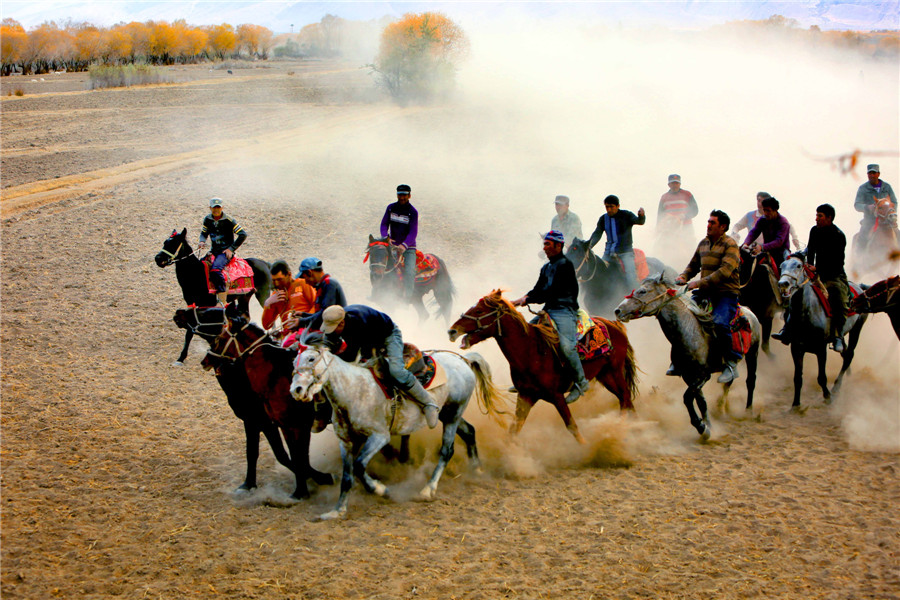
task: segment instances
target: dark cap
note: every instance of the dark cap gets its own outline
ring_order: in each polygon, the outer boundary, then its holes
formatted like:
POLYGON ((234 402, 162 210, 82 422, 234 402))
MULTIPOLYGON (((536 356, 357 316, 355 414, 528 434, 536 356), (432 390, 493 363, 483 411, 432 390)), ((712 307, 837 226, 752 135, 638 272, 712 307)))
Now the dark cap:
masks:
POLYGON ((410 186, 405 184, 402 184, 397 186, 396 190, 398 195, 401 194, 410 194, 411 190, 410 186))

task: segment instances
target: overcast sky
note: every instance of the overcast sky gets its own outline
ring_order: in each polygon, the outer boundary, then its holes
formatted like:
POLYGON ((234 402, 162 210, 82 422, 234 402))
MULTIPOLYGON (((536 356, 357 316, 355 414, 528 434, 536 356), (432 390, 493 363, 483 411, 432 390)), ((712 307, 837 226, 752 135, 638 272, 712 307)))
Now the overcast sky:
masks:
POLYGON ((488 18, 501 18, 512 15, 543 19, 572 19, 624 26, 667 26, 673 28, 701 28, 738 19, 765 19, 774 14, 796 19, 802 27, 817 25, 824 29, 898 29, 900 25, 900 0, 755 1, 710 2, 684 1, 653 2, 649 1, 551 2, 385 2, 191 1, 135 1, 113 0, 84 2, 80 1, 4 0, 0 5, 0 16, 17 20, 28 30, 50 19, 62 23, 69 19, 107 26, 120 22, 185 19, 191 25, 252 23, 265 26, 277 33, 295 31, 329 13, 346 19, 366 20, 428 10, 440 10, 463 25, 488 18))

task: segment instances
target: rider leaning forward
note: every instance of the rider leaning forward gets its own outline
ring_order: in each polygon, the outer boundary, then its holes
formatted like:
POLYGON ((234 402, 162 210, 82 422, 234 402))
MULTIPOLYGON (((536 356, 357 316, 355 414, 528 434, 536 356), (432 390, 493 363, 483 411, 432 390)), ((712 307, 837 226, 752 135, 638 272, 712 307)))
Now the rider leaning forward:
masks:
MULTIPOLYGON (((723 360, 723 370, 717 381, 721 383, 731 382, 738 377, 736 366, 741 357, 732 347, 731 323, 737 311, 740 285, 740 253, 737 241, 725 234, 730 224, 730 217, 721 210, 713 210, 707 222, 707 235, 699 244, 690 262, 682 274, 676 278, 675 283, 679 285, 687 285, 687 289, 695 290, 693 296, 695 300, 707 300, 711 302, 715 341, 723 360), (690 281, 699 272, 700 276, 698 280, 690 281)), ((674 367, 670 367, 668 374, 674 374, 674 367)))
POLYGON ((274 289, 273 293, 266 300, 263 306, 262 324, 265 329, 270 329, 274 324, 276 319, 281 319, 282 333, 296 328, 299 314, 315 312, 315 289, 302 279, 292 277, 290 268, 284 260, 276 260, 270 268, 274 289))
POLYGON ((434 428, 438 423, 439 408, 415 376, 405 368, 403 357, 403 341, 401 331, 388 315, 367 306, 357 304, 344 307, 337 305, 331 306, 323 311, 322 327, 330 346, 336 348, 341 346, 341 341, 346 342, 346 349, 340 354, 341 358, 351 361, 356 360, 358 356, 368 358, 379 352, 383 353, 386 359, 390 374, 398 386, 402 390, 420 405, 429 427, 434 428))
POLYGON ((400 248, 404 262, 403 279, 405 296, 407 300, 411 299, 414 289, 416 270, 416 243, 418 224, 418 212, 410 203, 411 191, 410 185, 402 184, 397 187, 397 201, 387 206, 380 225, 380 233, 383 238, 389 237, 391 244, 400 248))
POLYGON ((346 297, 341 285, 332 275, 324 272, 322 261, 314 257, 307 257, 301 262, 297 276, 304 281, 315 290, 315 299, 313 308, 308 315, 304 315, 299 322, 300 326, 316 329, 321 325, 323 311, 331 306, 338 305, 343 307, 347 305, 346 297))
POLYGON ((515 307, 533 303, 543 303, 545 311, 555 324, 558 332, 561 353, 572 372, 574 385, 566 397, 567 404, 573 402, 587 391, 589 384, 584 375, 583 368, 576 349, 578 298, 579 288, 574 265, 562 252, 565 241, 563 234, 558 231, 552 230, 544 236, 544 251, 549 261, 542 266, 538 280, 533 289, 524 296, 512 302, 515 307))
POLYGON ((214 258, 209 274, 210 281, 215 288, 218 302, 223 305, 227 302, 227 287, 222 271, 231 260, 236 250, 247 238, 247 234, 235 220, 223 212, 223 204, 221 198, 213 198, 209 201, 210 213, 204 218, 199 239, 198 248, 203 250, 207 245, 207 239, 211 239, 211 248, 210 253, 214 258))
POLYGON ((770 196, 761 200, 763 219, 758 219, 748 232, 743 245, 749 249, 752 255, 756 256, 761 252, 766 252, 780 264, 790 253, 790 224, 786 218, 779 213, 780 203, 776 198, 770 196), (763 243, 761 244, 756 241, 762 235, 763 243))

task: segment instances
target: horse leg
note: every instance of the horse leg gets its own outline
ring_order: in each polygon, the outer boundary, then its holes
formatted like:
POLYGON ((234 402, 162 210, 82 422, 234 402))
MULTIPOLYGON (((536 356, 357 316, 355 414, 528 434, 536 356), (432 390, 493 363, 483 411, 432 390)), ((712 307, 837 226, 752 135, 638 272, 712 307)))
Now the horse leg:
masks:
POLYGON ((612 369, 605 369, 594 379, 599 382, 619 400, 620 410, 622 411, 634 409, 629 387, 621 377, 616 377, 616 372, 612 369))
POLYGON ((462 416, 457 414, 457 418, 443 428, 442 442, 439 454, 439 459, 430 479, 424 488, 419 492, 419 498, 423 500, 429 501, 435 498, 437 486, 446 466, 451 459, 454 453, 454 445, 458 424, 462 416))
POLYGON ((767 356, 772 357, 772 355, 769 342, 773 325, 773 317, 765 315, 759 319, 761 326, 761 349, 767 356))
POLYGON ((842 355, 842 366, 833 386, 832 391, 834 395, 838 394, 841 386, 843 377, 845 373, 849 368, 855 353, 855 349, 858 343, 862 325, 866 316, 863 315, 850 331, 847 346, 842 355))
POLYGON ((747 379, 746 383, 747 395, 746 411, 750 411, 752 408, 753 396, 756 383, 759 352, 760 347, 751 347, 745 357, 745 361, 747 369, 747 379))
POLYGON ((245 433, 246 445, 246 458, 247 468, 244 482, 238 487, 237 491, 245 491, 253 489, 257 487, 256 470, 259 453, 259 428, 250 423, 248 419, 243 421, 245 433))
POLYGON ((384 446, 390 442, 390 438, 389 434, 375 433, 367 438, 356 458, 353 461, 353 475, 362 482, 365 489, 369 492, 382 497, 388 497, 388 492, 387 487, 381 482, 369 475, 366 470, 368 464, 371 460, 384 446))
POLYGON ((460 418, 457 428, 457 434, 466 445, 467 457, 470 463, 470 467, 479 472, 481 466, 476 444, 475 427, 465 420, 460 418))
MULTIPOLYGON (((703 422, 694 409, 694 401, 696 397, 697 399, 698 408, 700 405, 700 399, 701 397, 696 387, 688 384, 688 387, 683 396, 683 402, 688 412, 691 425, 702 435, 704 430, 703 422)), ((705 400, 703 406, 705 410, 705 400)))
POLYGON ((817 377, 817 381, 823 391, 825 404, 831 404, 831 393, 827 386, 827 376, 826 371, 827 353, 826 348, 823 344, 817 353, 818 374, 817 377))
POLYGON ((800 397, 803 381, 803 361, 805 353, 802 346, 798 343, 792 342, 790 346, 794 367, 794 375, 793 379, 794 387, 794 396, 791 409, 797 410, 800 406, 800 397))
POLYGON ((534 401, 530 398, 528 398, 519 393, 517 397, 516 412, 516 418, 513 424, 511 424, 509 431, 510 435, 514 436, 518 434, 523 426, 527 417, 534 405, 534 401))
MULTIPOLYGON (((289 469, 293 472, 294 468, 293 462, 285 449, 277 426, 266 417, 262 417, 260 421, 253 425, 256 431, 254 439, 258 448, 258 438, 260 430, 263 433, 269 444, 277 461, 281 464, 289 469)), ((245 420, 245 430, 248 423, 250 419, 245 420)))
POLYGON ((418 291, 414 291, 413 295, 410 299, 410 302, 417 312, 420 323, 427 321, 430 316, 424 305, 423 298, 423 293, 417 290, 418 291))
POLYGON ((702 392, 702 387, 697 387, 695 396, 701 419, 698 430, 703 440, 709 439, 711 431, 711 425, 709 420, 707 403, 702 392))
POLYGON ((308 439, 307 442, 307 451, 304 456, 301 439, 300 430, 295 428, 282 427, 291 457, 296 484, 294 492, 291 494, 291 498, 299 500, 309 498, 309 493, 306 480, 309 468, 308 459, 308 439))
POLYGON ((341 518, 346 515, 349 497, 349 492, 352 487, 353 482, 352 461, 352 447, 343 440, 340 440, 340 450, 342 461, 342 474, 339 499, 337 504, 333 510, 319 516, 319 520, 329 520, 341 518))
POLYGON ((553 403, 563 420, 566 427, 580 444, 585 444, 586 440, 582 436, 572 415, 568 405, 565 401, 563 394, 557 394, 553 403))
POLYGON ((185 331, 184 345, 177 359, 173 362, 173 366, 183 366, 189 349, 189 346, 194 334, 192 329, 188 328, 185 331))

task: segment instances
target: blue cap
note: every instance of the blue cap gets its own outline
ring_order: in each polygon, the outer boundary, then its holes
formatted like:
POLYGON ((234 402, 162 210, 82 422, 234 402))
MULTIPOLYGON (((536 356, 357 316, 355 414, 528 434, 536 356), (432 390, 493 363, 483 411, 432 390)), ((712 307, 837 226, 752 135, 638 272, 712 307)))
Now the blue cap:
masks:
POLYGON ((563 233, 557 230, 550 230, 544 237, 545 242, 547 240, 560 243, 564 245, 565 241, 563 233))
POLYGON ((308 257, 303 259, 300 265, 299 270, 295 277, 296 278, 300 278, 304 272, 309 270, 320 269, 322 268, 322 261, 317 258, 313 257, 308 257))

